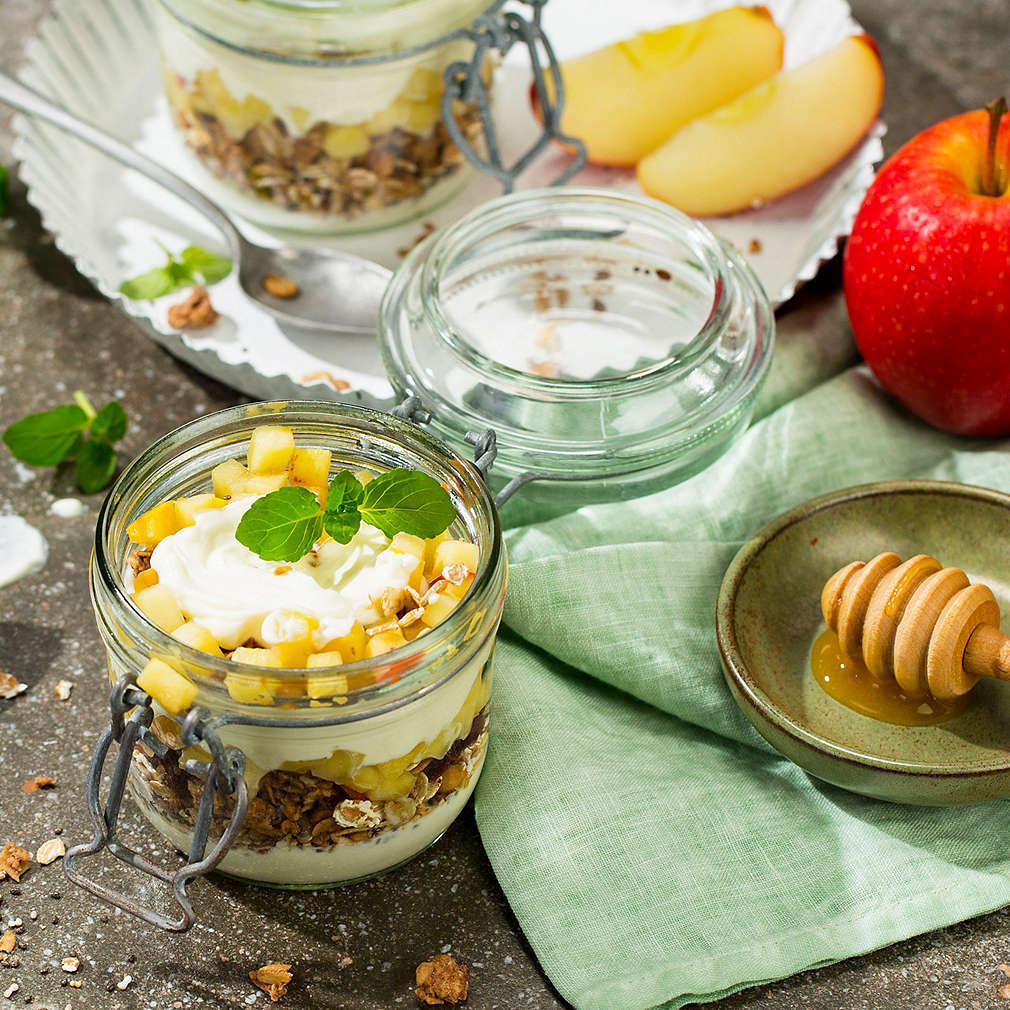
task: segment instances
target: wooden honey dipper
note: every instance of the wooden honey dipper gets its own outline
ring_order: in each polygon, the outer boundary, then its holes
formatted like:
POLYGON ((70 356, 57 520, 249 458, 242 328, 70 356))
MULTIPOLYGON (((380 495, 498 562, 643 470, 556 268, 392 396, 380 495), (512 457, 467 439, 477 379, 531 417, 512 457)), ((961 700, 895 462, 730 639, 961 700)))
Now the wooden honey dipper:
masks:
POLYGON ((880 680, 893 676, 904 692, 915 698, 929 693, 939 700, 951 700, 969 692, 983 676, 1010 681, 1010 637, 999 631, 1000 611, 992 591, 983 584, 971 584, 962 569, 944 568, 934 558, 919 554, 902 563, 897 553, 881 553, 868 562, 852 562, 834 573, 824 586, 820 603, 825 622, 838 636, 840 649, 849 659, 860 657, 872 674, 880 680))

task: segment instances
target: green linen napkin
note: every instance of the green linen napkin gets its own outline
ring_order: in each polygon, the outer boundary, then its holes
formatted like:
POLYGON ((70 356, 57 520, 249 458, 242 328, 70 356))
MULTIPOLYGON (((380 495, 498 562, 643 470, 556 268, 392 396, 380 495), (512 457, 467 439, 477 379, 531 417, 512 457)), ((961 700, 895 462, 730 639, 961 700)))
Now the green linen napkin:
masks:
POLYGON ((511 582, 498 655, 492 743, 475 802, 478 826, 496 874, 539 960, 559 992, 579 1010, 631 1010, 715 999, 738 989, 860 953, 1010 903, 1009 802, 954 809, 914 808, 872 801, 814 781, 771 749, 741 716, 722 680, 712 621, 723 571, 743 542, 765 522, 806 498, 854 483, 908 477, 952 479, 1010 491, 1010 456, 1005 443, 963 441, 932 431, 892 405, 862 367, 829 377, 852 353, 836 345, 819 356, 795 339, 778 360, 764 401, 767 414, 714 466, 681 486, 637 501, 595 506, 510 532, 511 582))

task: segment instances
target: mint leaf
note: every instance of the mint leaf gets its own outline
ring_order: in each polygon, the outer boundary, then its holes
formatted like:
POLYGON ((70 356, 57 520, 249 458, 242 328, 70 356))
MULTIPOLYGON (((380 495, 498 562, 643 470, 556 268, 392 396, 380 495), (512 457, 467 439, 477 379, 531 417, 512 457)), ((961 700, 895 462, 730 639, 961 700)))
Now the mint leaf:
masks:
POLYGON ((435 537, 447 529, 457 515, 447 492, 433 477, 419 471, 402 468, 396 468, 380 475, 364 487, 359 509, 364 520, 379 529, 389 538, 402 531, 423 538, 435 537))
POLYGON ((120 404, 114 401, 109 401, 97 414, 92 421, 90 430, 92 438, 102 439, 110 443, 120 440, 125 434, 127 427, 127 414, 120 404))
POLYGON ((197 246, 188 246, 181 254, 179 259, 184 267, 192 274, 199 274, 202 278, 204 283, 208 285, 218 282, 228 275, 232 269, 232 260, 197 246))
POLYGON ((7 170, 3 165, 0 165, 0 217, 5 216, 9 209, 10 203, 10 197, 7 170))
POLYGON ((329 487, 323 523, 325 531, 335 540, 343 544, 349 543, 360 527, 361 517, 358 507, 365 489, 350 470, 342 470, 337 473, 329 487))
POLYGON ((133 300, 153 300, 171 292, 176 289, 176 282, 171 272, 165 267, 160 267, 152 270, 122 283, 119 288, 120 292, 133 300))
POLYGON ((315 495, 304 487, 286 486, 269 493, 256 500, 245 513, 236 530, 235 538, 263 560, 295 562, 305 555, 320 536, 323 526, 323 516, 315 495))
POLYGON ((123 282, 118 290, 132 300, 151 300, 192 285, 198 280, 207 285, 215 283, 229 274, 232 268, 232 260, 197 246, 189 246, 176 256, 162 246, 168 259, 165 265, 123 282))
POLYGON ((88 417, 78 405, 64 405, 45 412, 29 415, 7 428, 3 433, 3 441, 17 459, 35 466, 53 466, 74 455, 81 442, 81 437, 88 424, 88 417))
POLYGON ((76 478, 79 489, 88 494, 98 492, 108 484, 115 473, 117 457, 114 449, 105 441, 90 439, 82 444, 76 457, 76 478))

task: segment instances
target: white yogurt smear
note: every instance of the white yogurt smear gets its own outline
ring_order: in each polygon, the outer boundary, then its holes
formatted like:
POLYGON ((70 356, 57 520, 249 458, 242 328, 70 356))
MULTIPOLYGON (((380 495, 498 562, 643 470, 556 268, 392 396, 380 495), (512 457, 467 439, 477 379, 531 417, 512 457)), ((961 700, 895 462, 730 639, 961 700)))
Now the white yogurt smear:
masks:
POLYGON ((81 516, 86 510, 87 506, 77 498, 63 498, 55 501, 51 504, 49 512, 62 518, 75 518, 81 516))
POLYGON ((42 533, 21 517, 16 515, 0 516, 0 586, 5 586, 40 569, 44 565, 48 555, 48 544, 42 533))
POLYGON ((198 512, 195 526, 187 527, 161 541, 151 555, 151 565, 158 575, 158 583, 170 589, 183 612, 208 630, 226 650, 235 648, 250 638, 269 644, 300 638, 305 625, 285 612, 290 611, 316 619, 320 626, 312 633, 316 649, 349 632, 355 620, 368 625, 382 619, 373 602, 388 588, 403 589, 417 563, 414 557, 390 550, 386 536, 365 522, 347 545, 329 541, 294 564, 262 560, 234 538, 239 521, 257 497, 245 496, 220 509, 198 512))

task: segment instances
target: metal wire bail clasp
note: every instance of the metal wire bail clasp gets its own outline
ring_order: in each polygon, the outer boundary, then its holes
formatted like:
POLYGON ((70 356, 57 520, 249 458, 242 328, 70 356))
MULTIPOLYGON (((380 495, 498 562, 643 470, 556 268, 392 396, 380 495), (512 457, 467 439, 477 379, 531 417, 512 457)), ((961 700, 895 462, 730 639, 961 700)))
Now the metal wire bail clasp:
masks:
POLYGON ((481 16, 476 19, 472 28, 461 31, 458 36, 472 40, 475 48, 470 62, 453 62, 444 71, 446 86, 441 99, 441 116, 451 139, 469 162, 479 170, 498 179, 506 193, 512 192, 517 177, 556 139, 572 150, 574 156, 570 164, 551 184, 560 185, 572 178, 586 164, 586 150, 582 141, 565 134, 561 127, 561 116, 564 105, 564 88, 557 58, 541 24, 543 7, 549 0, 520 0, 532 10, 529 19, 514 11, 481 16), (482 73, 489 51, 496 50, 504 57, 517 42, 527 49, 533 76, 533 88, 543 125, 541 134, 531 147, 510 166, 504 165, 499 140, 492 118, 489 92, 482 73), (487 156, 480 154, 453 115, 453 104, 455 100, 475 104, 480 119, 487 156))
POLYGON ((204 712, 193 708, 181 722, 180 735, 184 746, 202 745, 213 755, 210 763, 188 761, 185 770, 206 776, 193 833, 193 839, 186 862, 174 872, 155 865, 118 839, 120 810, 136 743, 142 743, 163 760, 170 751, 150 730, 154 714, 150 697, 137 687, 133 675, 125 675, 116 682, 110 697, 111 721, 98 740, 91 761, 86 787, 88 808, 94 829, 92 841, 72 847, 64 857, 64 871, 69 880, 113 905, 167 931, 185 932, 197 921, 187 889, 189 882, 212 871, 220 863, 243 824, 248 806, 248 791, 244 776, 245 756, 236 748, 225 749, 215 731, 204 722, 204 712), (79 871, 79 861, 107 849, 118 860, 168 884, 181 913, 176 919, 143 905, 139 899, 116 892, 79 871), (225 830, 208 855, 206 851, 218 791, 234 795, 234 808, 225 830), (103 810, 100 800, 100 786, 107 757, 113 740, 120 746, 103 810))

